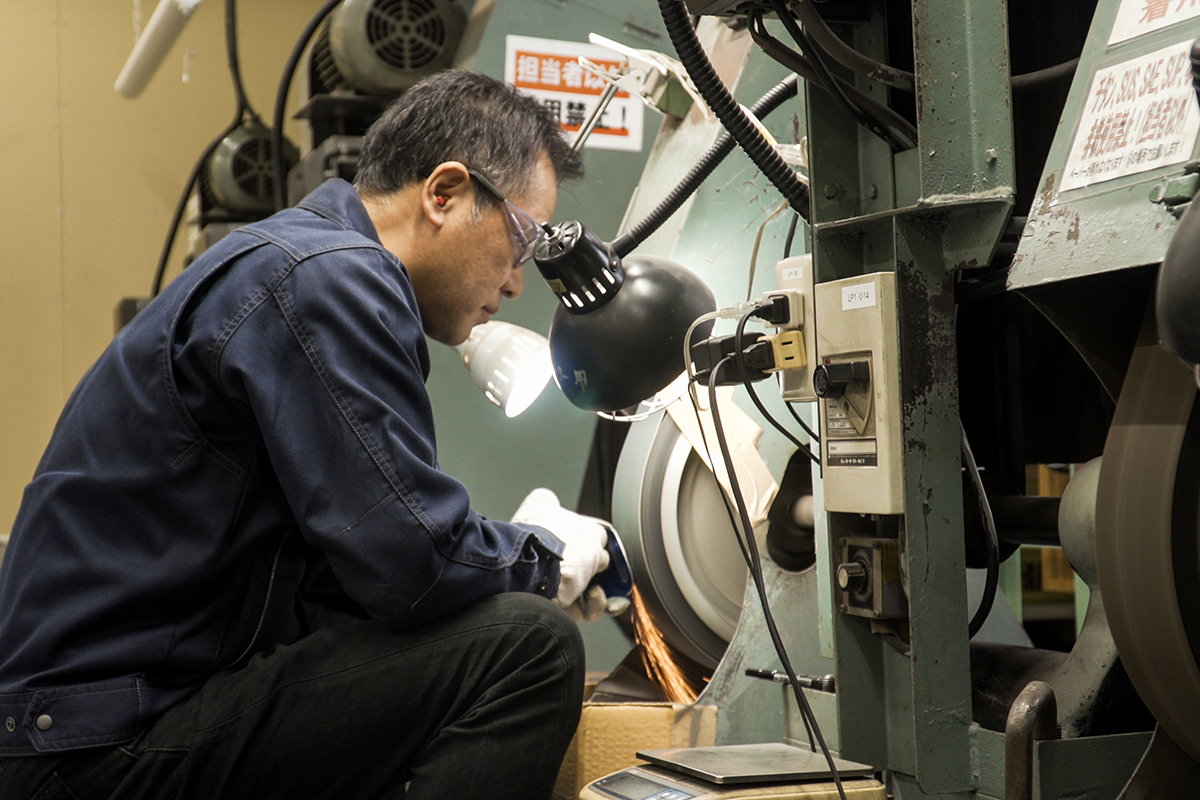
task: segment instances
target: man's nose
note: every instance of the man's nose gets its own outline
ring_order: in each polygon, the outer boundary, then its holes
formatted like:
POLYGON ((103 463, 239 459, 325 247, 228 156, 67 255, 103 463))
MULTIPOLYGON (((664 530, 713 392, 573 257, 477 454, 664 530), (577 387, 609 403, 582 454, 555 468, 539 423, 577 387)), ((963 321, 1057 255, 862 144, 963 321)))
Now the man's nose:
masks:
POLYGON ((504 297, 510 299, 515 299, 519 297, 523 290, 523 266, 516 266, 510 273, 506 281, 501 288, 501 292, 504 297))

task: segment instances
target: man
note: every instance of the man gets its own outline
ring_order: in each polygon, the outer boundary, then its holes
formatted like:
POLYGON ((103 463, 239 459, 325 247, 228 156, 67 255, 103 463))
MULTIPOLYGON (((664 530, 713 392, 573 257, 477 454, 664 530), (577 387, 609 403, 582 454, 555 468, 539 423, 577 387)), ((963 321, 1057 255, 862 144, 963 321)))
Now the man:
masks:
POLYGON ((582 173, 578 159, 538 103, 491 79, 465 72, 444 72, 415 87, 391 106, 366 135, 357 185, 330 180, 298 206, 231 234, 197 260, 116 337, 70 398, 18 514, 0 579, 0 790, 2 798, 385 798, 468 797, 546 798, 578 718, 582 687, 582 647, 577 628, 560 607, 571 607, 606 561, 604 529, 537 492, 522 507, 520 525, 485 520, 470 510, 466 488, 438 470, 431 409, 424 385, 429 365, 425 336, 454 345, 522 290, 522 265, 555 205, 557 181, 582 173))

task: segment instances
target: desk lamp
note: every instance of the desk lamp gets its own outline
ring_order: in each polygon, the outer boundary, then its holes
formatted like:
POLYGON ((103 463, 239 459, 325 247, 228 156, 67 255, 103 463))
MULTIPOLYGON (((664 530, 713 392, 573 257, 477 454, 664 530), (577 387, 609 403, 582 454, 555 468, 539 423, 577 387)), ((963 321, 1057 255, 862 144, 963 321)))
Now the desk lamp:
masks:
MULTIPOLYGON (((552 321, 549 343, 555 379, 565 396, 576 406, 591 411, 614 411, 632 407, 664 388, 685 369, 682 359, 684 337, 693 320, 717 307, 713 293, 696 275, 670 260, 652 256, 631 256, 624 259, 580 223, 573 220, 549 227, 535 249, 534 260, 541 274, 560 300, 552 321)), ((714 322, 699 325, 692 339, 699 341, 708 337, 714 322)))
POLYGON ((493 320, 473 328, 467 340, 454 348, 459 353, 474 382, 490 401, 501 408, 509 418, 519 415, 538 397, 549 380, 552 370, 547 339, 532 331, 510 323, 493 320))

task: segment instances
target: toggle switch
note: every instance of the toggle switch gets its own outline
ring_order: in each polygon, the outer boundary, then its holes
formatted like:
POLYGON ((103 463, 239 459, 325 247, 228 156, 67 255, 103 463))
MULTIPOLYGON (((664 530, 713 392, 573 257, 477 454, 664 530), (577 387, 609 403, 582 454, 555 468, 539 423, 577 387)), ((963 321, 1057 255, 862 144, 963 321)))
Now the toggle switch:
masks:
POLYGON ((865 382, 870 380, 870 369, 869 362, 864 360, 820 364, 813 372, 813 385, 815 393, 820 397, 834 399, 842 396, 848 384, 856 382, 865 382))

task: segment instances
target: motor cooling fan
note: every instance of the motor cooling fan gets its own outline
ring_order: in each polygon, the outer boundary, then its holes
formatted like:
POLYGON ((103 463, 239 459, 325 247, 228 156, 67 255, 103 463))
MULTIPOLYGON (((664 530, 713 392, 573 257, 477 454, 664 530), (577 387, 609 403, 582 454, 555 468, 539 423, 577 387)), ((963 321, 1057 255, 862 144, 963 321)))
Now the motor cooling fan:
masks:
POLYGON ((329 26, 329 44, 332 57, 338 71, 352 87, 363 93, 385 95, 398 94, 425 77, 451 65, 464 32, 467 16, 462 6, 452 0, 346 0, 334 13, 329 26))
MULTIPOLYGON (((265 127, 254 122, 235 129, 222 140, 209 158, 207 172, 207 184, 217 204, 230 211, 250 214, 274 212, 274 176, 272 164, 271 132, 265 127)), ((284 139, 284 163, 289 170, 298 161, 298 154, 294 145, 284 139)))

